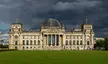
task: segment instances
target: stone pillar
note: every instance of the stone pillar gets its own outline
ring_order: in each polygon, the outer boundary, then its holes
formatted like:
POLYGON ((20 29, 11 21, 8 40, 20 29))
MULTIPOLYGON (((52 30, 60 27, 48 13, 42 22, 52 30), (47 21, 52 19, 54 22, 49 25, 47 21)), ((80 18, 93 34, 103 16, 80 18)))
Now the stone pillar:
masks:
POLYGON ((55 47, 56 45, 56 34, 55 36, 55 47))
POLYGON ((82 45, 84 50, 84 43, 85 45, 84 41, 85 43, 84 38, 84 34, 82 37, 82 45))
POLYGON ((92 42, 92 45, 94 45, 94 35, 90 36, 93 38, 91 38, 92 42))
POLYGON ((85 35, 85 41, 84 46, 85 44, 85 49, 87 49, 87 35, 85 35))
POLYGON ((46 45, 46 35, 43 35, 43 40, 42 38, 43 42, 43 47, 47 46, 46 45))
POLYGON ((61 38, 59 34, 59 46, 61 46, 61 38))
POLYGON ((94 46, 94 35, 92 33, 91 38, 91 45, 93 49, 94 46))
POLYGON ((19 50, 21 50, 22 46, 22 39, 20 34, 19 36, 18 42, 19 44, 19 50))
POLYGON ((31 45, 30 44, 30 37, 29 35, 28 44, 29 42, 28 46, 28 50, 30 50, 31 45))
POLYGON ((11 34, 10 33, 9 44, 9 49, 14 49, 14 39, 13 41, 14 37, 13 39, 14 36, 11 34))

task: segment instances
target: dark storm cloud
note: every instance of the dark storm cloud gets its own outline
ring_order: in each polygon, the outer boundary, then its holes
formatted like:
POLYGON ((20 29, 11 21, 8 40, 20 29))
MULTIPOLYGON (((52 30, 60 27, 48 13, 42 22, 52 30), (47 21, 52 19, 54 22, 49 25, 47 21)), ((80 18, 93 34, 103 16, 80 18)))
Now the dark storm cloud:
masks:
POLYGON ((50 18, 54 18, 60 21, 65 24, 67 28, 73 28, 80 24, 85 22, 84 19, 87 15, 89 20, 88 23, 89 23, 93 24, 94 28, 95 33, 96 31, 96 36, 100 36, 104 37, 108 35, 108 24, 107 20, 108 16, 108 7, 107 9, 108 3, 107 5, 108 1, 108 0, 0 0, 0 24, 5 23, 3 24, 9 25, 14 22, 17 20, 15 19, 20 19, 21 21, 19 22, 23 23, 25 28, 39 28, 40 24, 46 19, 50 18))
POLYGON ((55 10, 69 10, 78 9, 82 9, 86 8, 95 7, 101 4, 101 1, 96 1, 82 0, 77 0, 73 2, 58 2, 54 7, 55 10))

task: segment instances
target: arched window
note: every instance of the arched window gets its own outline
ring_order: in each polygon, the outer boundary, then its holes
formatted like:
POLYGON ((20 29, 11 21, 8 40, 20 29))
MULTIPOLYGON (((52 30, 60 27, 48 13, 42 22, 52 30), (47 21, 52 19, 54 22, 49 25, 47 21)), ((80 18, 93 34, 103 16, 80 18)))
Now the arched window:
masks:
POLYGON ((16 35, 13 37, 16 39, 18 39, 18 36, 16 35))
POLYGON ((23 45, 25 45, 25 40, 23 40, 23 45))
POLYGON ((32 45, 32 40, 30 40, 30 45, 32 45))
POLYGON ((34 40, 34 45, 36 45, 36 40, 34 40))
POLYGON ((15 46, 15 49, 17 49, 17 46, 15 46))
POLYGON ((80 45, 82 45, 82 39, 80 42, 80 45))
POLYGON ((79 45, 79 41, 77 39, 77 45, 79 45))
POLYGON ((73 40, 73 45, 75 45, 75 40, 73 40))
POLYGON ((68 41, 66 39, 66 45, 68 45, 68 41))
POLYGON ((26 44, 27 46, 29 42, 29 41, 27 39, 26 44))

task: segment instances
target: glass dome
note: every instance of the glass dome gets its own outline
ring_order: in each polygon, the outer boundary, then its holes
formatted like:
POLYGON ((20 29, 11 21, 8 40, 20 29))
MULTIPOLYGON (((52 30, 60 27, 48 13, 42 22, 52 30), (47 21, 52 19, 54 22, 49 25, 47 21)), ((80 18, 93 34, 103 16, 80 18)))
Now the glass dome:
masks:
POLYGON ((49 19, 44 21, 42 25, 44 28, 55 27, 61 27, 61 26, 60 22, 55 19, 50 19, 52 18, 49 19))

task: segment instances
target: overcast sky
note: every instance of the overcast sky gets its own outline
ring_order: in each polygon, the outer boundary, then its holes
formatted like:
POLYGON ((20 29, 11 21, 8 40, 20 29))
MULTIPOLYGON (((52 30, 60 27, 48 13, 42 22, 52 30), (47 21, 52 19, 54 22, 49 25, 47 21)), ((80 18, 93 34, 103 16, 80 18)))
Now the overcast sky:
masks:
POLYGON ((49 18, 54 18, 61 22, 62 23, 64 23, 67 28, 73 28, 85 22, 84 20, 87 15, 88 19, 88 23, 93 24, 94 31, 96 36, 99 36, 104 37, 108 36, 108 0, 0 0, 0 29, 8 30, 10 27, 11 23, 15 23, 16 21, 16 19, 20 19, 20 22, 23 23, 25 28, 39 28, 41 23, 45 20, 49 18))

